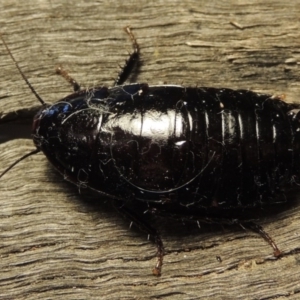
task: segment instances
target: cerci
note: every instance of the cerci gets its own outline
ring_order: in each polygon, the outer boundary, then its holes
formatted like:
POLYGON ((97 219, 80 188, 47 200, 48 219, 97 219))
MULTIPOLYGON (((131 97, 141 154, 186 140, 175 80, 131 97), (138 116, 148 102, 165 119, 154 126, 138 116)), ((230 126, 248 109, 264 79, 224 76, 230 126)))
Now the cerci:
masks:
POLYGON ((152 272, 156 275, 160 275, 163 261, 164 250, 162 241, 157 231, 144 221, 144 214, 134 210, 135 204, 144 203, 148 212, 160 215, 203 222, 234 223, 245 226, 259 233, 273 248, 275 256, 280 256, 281 252, 266 232, 258 225, 253 222, 264 209, 285 201, 285 192, 299 181, 300 159, 300 112, 299 105, 285 103, 280 98, 245 90, 220 89, 204 87, 186 87, 175 85, 163 85, 151 86, 145 83, 123 85, 139 58, 139 47, 130 27, 125 28, 133 44, 133 51, 112 88, 102 87, 81 91, 79 84, 60 67, 57 71, 73 85, 75 92, 54 104, 49 105, 44 102, 26 79, 4 41, 5 46, 27 84, 37 98, 42 104, 42 108, 34 118, 32 136, 36 149, 19 160, 3 172, 1 176, 20 160, 34 153, 42 151, 55 168, 69 181, 78 186, 85 186, 111 198, 118 209, 141 228, 154 238, 158 249, 158 260, 152 272))

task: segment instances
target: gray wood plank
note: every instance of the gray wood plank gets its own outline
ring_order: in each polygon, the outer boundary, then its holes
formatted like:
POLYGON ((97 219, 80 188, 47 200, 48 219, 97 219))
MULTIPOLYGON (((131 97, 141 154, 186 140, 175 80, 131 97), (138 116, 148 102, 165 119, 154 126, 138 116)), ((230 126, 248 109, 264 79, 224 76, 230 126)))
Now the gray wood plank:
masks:
MULTIPOLYGON (((40 154, 23 161, 0 180, 0 299, 133 299, 159 298, 169 299, 298 299, 300 290, 299 245, 300 204, 297 195, 292 206, 279 214, 270 216, 260 222, 286 254, 276 261, 269 246, 254 233, 230 227, 221 228, 204 225, 202 229, 159 219, 154 221, 162 234, 167 253, 165 257, 162 277, 152 277, 151 270, 156 261, 154 246, 143 233, 129 228, 128 222, 114 212, 107 199, 98 199, 95 204, 90 195, 84 191, 79 195, 77 188, 65 183, 40 154), (222 258, 222 262, 216 260, 217 255, 222 258)), ((299 102, 300 78, 299 22, 300 2, 296 0, 284 1, 206 1, 193 0, 179 1, 91 1, 31 1, 29 6, 26 2, 2 0, 0 6, 1 33, 31 84, 46 102, 52 103, 72 92, 68 83, 55 74, 55 66, 62 64, 85 88, 103 84, 110 86, 131 49, 130 41, 121 29, 130 24, 140 44, 143 62, 137 81, 155 84, 165 83, 249 89, 266 93, 285 95, 286 101, 299 102)), ((30 118, 39 104, 20 76, 1 42, 0 45, 0 123, 10 126, 0 127, 0 135, 6 135, 9 141, 0 145, 0 172, 23 154, 33 149, 32 141, 21 139, 11 140, 16 123, 30 118)))

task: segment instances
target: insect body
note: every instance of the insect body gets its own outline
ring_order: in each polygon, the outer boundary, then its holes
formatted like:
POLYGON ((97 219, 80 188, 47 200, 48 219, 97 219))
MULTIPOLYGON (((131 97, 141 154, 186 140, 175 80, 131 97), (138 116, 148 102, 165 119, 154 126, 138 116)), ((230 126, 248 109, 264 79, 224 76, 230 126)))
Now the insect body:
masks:
POLYGON ((290 185, 292 177, 300 166, 299 156, 294 153, 295 134, 299 126, 297 120, 293 122, 296 112, 290 105, 266 95, 261 95, 248 91, 235 91, 227 89, 199 88, 186 88, 179 86, 149 86, 145 84, 134 84, 109 88, 101 88, 74 94, 50 106, 43 108, 34 119, 33 138, 35 144, 67 179, 78 185, 84 185, 119 200, 126 201, 136 200, 159 203, 164 207, 166 205, 188 207, 192 210, 202 208, 205 218, 208 210, 214 211, 258 206, 280 202, 283 190, 290 185))
POLYGON ((42 151, 53 165, 66 179, 79 186, 87 187, 114 199, 117 208, 138 224, 141 228, 154 237, 158 248, 158 261, 153 274, 160 275, 163 256, 163 244, 157 232, 145 222, 142 216, 138 216, 128 207, 136 202, 145 203, 149 212, 180 218, 194 219, 206 222, 220 222, 244 224, 261 234, 272 246, 276 256, 280 256, 280 251, 272 240, 259 225, 252 223, 260 210, 285 201, 284 193, 298 178, 300 167, 300 150, 299 131, 300 109, 297 105, 285 103, 278 98, 245 90, 238 90, 207 88, 189 88, 173 85, 150 86, 146 84, 119 85, 125 81, 138 57, 139 48, 129 28, 125 28, 133 41, 134 51, 112 88, 100 87, 89 90, 79 91, 79 85, 60 68, 59 72, 73 84, 76 92, 52 105, 46 105, 25 80, 43 105, 40 111, 34 118, 32 137, 37 150, 33 152, 42 151))

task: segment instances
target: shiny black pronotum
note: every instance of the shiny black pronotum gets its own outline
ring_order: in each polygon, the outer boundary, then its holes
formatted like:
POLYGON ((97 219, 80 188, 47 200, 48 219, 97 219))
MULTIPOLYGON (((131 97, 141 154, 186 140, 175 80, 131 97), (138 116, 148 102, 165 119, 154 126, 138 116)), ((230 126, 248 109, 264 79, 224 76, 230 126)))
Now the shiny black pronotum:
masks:
POLYGON ((264 229, 254 222, 268 209, 286 201, 285 194, 299 181, 300 159, 300 105, 284 103, 279 97, 242 90, 221 89, 206 87, 185 87, 177 85, 151 85, 140 83, 124 85, 139 59, 139 46, 130 28, 124 28, 133 43, 133 51, 112 87, 108 88, 103 86, 81 91, 80 86, 62 67, 56 70, 74 86, 74 93, 53 104, 46 104, 30 84, 3 39, 4 45, 26 83, 42 106, 33 121, 32 136, 36 149, 25 155, 4 171, 0 177, 25 157, 42 151, 55 168, 69 181, 80 187, 87 187, 112 199, 115 207, 154 239, 157 246, 158 261, 153 271, 153 275, 160 275, 163 262, 164 249, 162 241, 156 230, 145 221, 144 212, 181 219, 202 222, 238 224, 258 232, 272 247, 277 258, 282 253, 264 229), (139 212, 134 208, 141 205, 145 207, 143 212, 139 212))

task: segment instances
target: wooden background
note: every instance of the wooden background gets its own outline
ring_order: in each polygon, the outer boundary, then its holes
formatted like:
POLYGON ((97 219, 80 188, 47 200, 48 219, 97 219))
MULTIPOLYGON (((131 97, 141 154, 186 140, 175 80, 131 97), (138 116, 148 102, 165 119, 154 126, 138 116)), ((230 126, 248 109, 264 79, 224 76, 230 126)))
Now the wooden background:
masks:
MULTIPOLYGON (((282 213, 269 216, 260 222, 285 253, 283 258, 274 261, 271 248, 256 234, 236 228, 204 226, 199 230, 195 224, 189 226, 160 219, 154 220, 162 234, 166 250, 162 277, 152 277, 151 270, 156 261, 154 246, 144 234, 134 229, 129 230, 129 222, 115 213, 106 199, 95 199, 83 191, 80 196, 77 189, 64 181, 50 166, 41 153, 23 161, 0 180, 0 299, 223 299, 300 299, 300 201, 296 195, 294 204, 282 213)), ((300 91, 300 4, 298 0, 283 1, 209 0, 170 0, 84 1, 34 0, 29 3, 10 0, 2 0, 0 6, 0 30, 23 71, 40 96, 50 104, 73 91, 67 82, 55 74, 55 66, 62 64, 85 88, 103 84, 110 86, 131 49, 131 44, 122 29, 125 25, 131 25, 141 47, 142 66, 137 81, 155 84, 165 83, 250 89, 261 92, 286 95, 286 101, 299 101, 300 91)), ((32 141, 19 138, 31 132, 27 122, 39 104, 23 81, 2 43, 0 43, 0 172, 23 154, 33 149, 32 141)))

